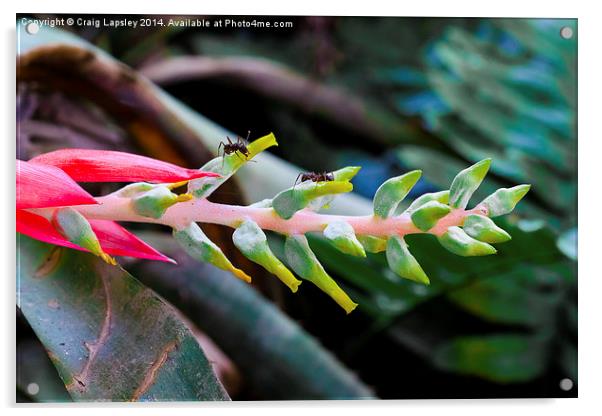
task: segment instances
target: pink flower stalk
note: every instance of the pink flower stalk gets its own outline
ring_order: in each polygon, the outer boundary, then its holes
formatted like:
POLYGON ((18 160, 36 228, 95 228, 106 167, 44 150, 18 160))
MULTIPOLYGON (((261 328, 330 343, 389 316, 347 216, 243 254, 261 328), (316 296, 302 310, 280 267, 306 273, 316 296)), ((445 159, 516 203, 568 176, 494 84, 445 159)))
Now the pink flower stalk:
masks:
POLYGON ((327 273, 311 249, 305 234, 318 232, 342 253, 366 258, 366 253, 384 253, 391 270, 402 278, 429 285, 430 279, 410 251, 404 237, 410 234, 425 233, 433 235, 446 250, 461 256, 483 256, 497 253, 493 245, 509 241, 512 237, 490 219, 510 213, 531 187, 525 184, 497 190, 471 209, 466 207, 487 173, 492 159, 484 159, 458 173, 447 190, 425 194, 414 200, 403 212, 399 212, 400 204, 421 177, 421 171, 415 170, 387 180, 378 189, 373 200, 373 214, 362 216, 328 215, 317 212, 329 204, 333 196, 353 190, 351 180, 361 167, 348 166, 332 172, 323 180, 307 179, 280 192, 275 196, 248 206, 234 206, 210 202, 206 199, 247 161, 277 142, 272 133, 248 143, 242 144, 241 150, 229 150, 206 164, 203 170, 190 170, 146 157, 119 152, 76 149, 65 149, 38 156, 28 162, 17 161, 17 231, 39 240, 58 245, 88 251, 111 264, 117 264, 110 255, 127 256, 164 261, 173 261, 139 239, 114 221, 121 221, 163 224, 172 228, 174 238, 190 256, 228 271, 247 282, 252 280, 246 273, 233 265, 220 248, 206 236, 198 223, 221 224, 235 229, 232 236, 233 243, 243 255, 276 276, 294 292, 301 282, 291 271, 314 284, 350 313, 357 305, 327 273), (105 181, 136 182, 108 195, 95 198, 79 187, 76 181, 101 182, 105 181), (265 229, 285 236, 284 253, 289 269, 270 249, 265 229), (172 190, 190 181, 187 194, 176 194, 172 190))

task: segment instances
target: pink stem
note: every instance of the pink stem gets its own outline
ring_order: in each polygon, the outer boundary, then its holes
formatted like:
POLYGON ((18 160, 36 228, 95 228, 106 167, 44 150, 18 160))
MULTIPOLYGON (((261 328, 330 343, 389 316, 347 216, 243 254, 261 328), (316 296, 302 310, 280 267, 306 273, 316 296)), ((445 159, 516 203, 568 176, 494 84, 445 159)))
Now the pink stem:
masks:
MULTIPOLYGON (((283 234, 299 234, 311 232, 322 232, 327 225, 335 221, 344 221, 352 226, 356 234, 383 237, 394 235, 404 235, 424 232, 414 226, 408 214, 382 219, 372 216, 353 216, 321 214, 308 210, 299 211, 289 220, 282 219, 270 208, 261 208, 219 204, 203 199, 179 203, 169 208, 161 218, 157 219, 141 216, 132 209, 129 199, 111 196, 97 198, 100 204, 75 206, 86 218, 163 224, 179 229, 192 222, 220 224, 236 228, 244 219, 250 219, 256 222, 262 229, 274 231, 283 234)), ((454 209, 437 223, 428 233, 441 236, 450 226, 461 225, 468 214, 486 214, 483 207, 479 206, 470 210, 454 209)), ((49 217, 51 209, 34 210, 39 214, 49 217)))

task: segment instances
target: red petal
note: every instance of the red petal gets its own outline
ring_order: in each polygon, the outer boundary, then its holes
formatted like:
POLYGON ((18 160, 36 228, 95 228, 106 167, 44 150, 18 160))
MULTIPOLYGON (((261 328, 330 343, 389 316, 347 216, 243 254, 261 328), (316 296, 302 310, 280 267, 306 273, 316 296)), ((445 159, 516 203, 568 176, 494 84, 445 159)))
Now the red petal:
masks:
POLYGON ((38 240, 52 244, 76 249, 86 251, 81 247, 70 242, 63 237, 52 225, 46 218, 27 211, 17 209, 16 214, 16 231, 23 234, 38 240))
POLYGON ((36 208, 77 205, 92 204, 97 204, 97 201, 62 170, 52 166, 48 166, 16 160, 16 204, 17 208, 36 208))
POLYGON ((164 183, 184 181, 204 177, 219 177, 219 175, 212 172, 204 172, 199 170, 189 169, 147 157, 123 152, 87 149, 62 149, 37 156, 29 161, 54 166, 62 169, 76 181, 85 182, 135 182, 140 181, 164 183))
MULTIPOLYGON (((101 244, 102 250, 108 254, 119 256, 127 256, 175 263, 175 261, 162 254, 116 223, 112 221, 98 220, 89 220, 91 225, 101 244)), ((84 251, 89 251, 66 240, 52 225, 46 218, 30 212, 22 210, 16 210, 16 231, 38 240, 52 244, 84 251)))
POLYGON ((109 254, 120 256, 128 256, 175 263, 175 261, 164 255, 115 222, 108 220, 89 220, 92 227, 99 240, 104 251, 109 254))

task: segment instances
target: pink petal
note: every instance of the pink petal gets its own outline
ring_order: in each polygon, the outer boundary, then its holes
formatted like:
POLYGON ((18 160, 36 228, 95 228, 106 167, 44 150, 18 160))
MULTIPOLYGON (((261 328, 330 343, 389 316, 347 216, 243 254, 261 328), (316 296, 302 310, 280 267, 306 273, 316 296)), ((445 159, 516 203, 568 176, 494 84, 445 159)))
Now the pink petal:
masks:
MULTIPOLYGON (((134 257, 175 263, 175 261, 162 254, 116 223, 112 221, 98 220, 89 220, 91 225, 101 244, 103 251, 110 255, 134 257)), ((52 225, 47 219, 43 217, 24 210, 16 210, 16 231, 35 239, 52 244, 84 251, 89 251, 81 247, 72 243, 64 238, 52 225)))
POLYGON ((60 168, 76 181, 81 182, 134 182, 141 181, 163 183, 184 181, 204 177, 219 177, 219 175, 212 172, 205 172, 198 170, 184 168, 176 165, 147 157, 123 152, 87 149, 62 149, 37 156, 29 161, 36 163, 50 165, 60 168))
POLYGON ((72 248, 79 250, 86 251, 81 247, 74 244, 65 239, 52 225, 47 219, 43 217, 24 210, 16 209, 16 231, 35 239, 52 244, 72 248))
POLYGON ((80 187, 76 182, 60 169, 52 166, 48 166, 16 160, 16 204, 17 208, 36 208, 77 205, 92 204, 97 204, 97 201, 87 192, 80 187))
POLYGON ((89 220, 92 227, 99 240, 104 251, 111 255, 135 257, 168 262, 175 263, 174 260, 164 255, 115 222, 108 220, 89 220))

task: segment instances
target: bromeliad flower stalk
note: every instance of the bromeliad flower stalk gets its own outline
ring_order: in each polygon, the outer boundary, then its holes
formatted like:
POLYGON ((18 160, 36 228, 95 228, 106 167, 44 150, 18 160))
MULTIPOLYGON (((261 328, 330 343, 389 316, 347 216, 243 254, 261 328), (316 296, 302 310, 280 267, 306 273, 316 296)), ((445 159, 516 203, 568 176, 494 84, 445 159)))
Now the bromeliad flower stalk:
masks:
POLYGON ((496 253, 496 249, 491 245, 507 241, 512 237, 494 223, 490 218, 509 213, 528 191, 529 184, 497 191, 470 210, 467 203, 488 172, 491 160, 486 159, 458 173, 449 190, 425 194, 413 201, 405 211, 399 212, 399 205, 420 178, 421 171, 412 171, 384 182, 375 194, 373 214, 365 216, 328 215, 321 212, 337 194, 353 190, 351 182, 360 167, 345 167, 315 182, 310 179, 286 189, 269 199, 246 206, 234 206, 210 202, 206 199, 245 163, 277 142, 272 133, 249 143, 244 154, 238 151, 215 158, 198 170, 189 170, 144 157, 118 152, 70 149, 48 153, 18 164, 25 167, 18 175, 18 192, 35 193, 38 185, 32 185, 32 171, 47 169, 62 178, 57 184, 64 196, 54 201, 42 192, 37 203, 22 204, 35 198, 18 197, 17 230, 46 242, 89 251, 109 262, 113 261, 109 255, 123 255, 168 261, 170 260, 119 226, 116 221, 156 223, 172 227, 175 240, 193 257, 228 271, 250 283, 251 277, 231 263, 219 247, 206 236, 199 225, 205 223, 219 224, 234 228, 233 241, 242 254, 276 276, 295 293, 301 281, 295 275, 314 284, 331 297, 348 313, 357 306, 328 274, 312 251, 306 237, 307 233, 320 233, 337 249, 349 255, 365 257, 367 253, 385 252, 389 267, 400 277, 428 285, 430 280, 410 251, 404 237, 409 234, 426 233, 436 236, 443 247, 460 256, 482 256, 496 253), (137 181, 109 195, 93 198, 73 181, 137 181), (265 230, 285 236, 284 259, 276 257, 268 245, 265 230), (178 194, 174 190, 186 184, 187 192, 178 194))

